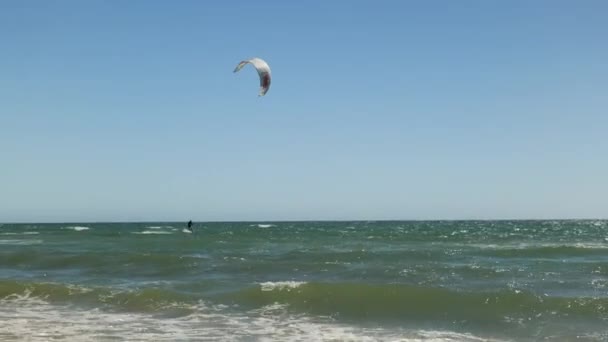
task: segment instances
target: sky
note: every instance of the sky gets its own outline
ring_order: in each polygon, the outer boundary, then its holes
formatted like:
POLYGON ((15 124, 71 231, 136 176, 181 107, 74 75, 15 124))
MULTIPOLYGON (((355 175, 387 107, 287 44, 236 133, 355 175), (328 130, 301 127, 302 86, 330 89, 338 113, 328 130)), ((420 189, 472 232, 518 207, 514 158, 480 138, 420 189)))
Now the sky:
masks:
POLYGON ((608 218, 608 2, 600 0, 467 1, 214 1, 54 1, 0 0, 0 222, 170 221, 309 220, 608 218), (258 76, 250 65, 234 75, 237 62, 252 57, 264 58, 272 68, 273 84, 265 97, 258 97, 258 76))

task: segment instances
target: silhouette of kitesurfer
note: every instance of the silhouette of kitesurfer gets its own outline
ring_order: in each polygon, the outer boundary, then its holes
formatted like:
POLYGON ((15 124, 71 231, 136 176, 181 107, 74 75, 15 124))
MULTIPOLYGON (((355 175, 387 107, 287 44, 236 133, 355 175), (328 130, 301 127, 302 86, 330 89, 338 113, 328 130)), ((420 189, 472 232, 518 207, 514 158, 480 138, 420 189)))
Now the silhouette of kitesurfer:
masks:
POLYGON ((193 225, 192 220, 190 220, 187 224, 187 229, 191 232, 193 232, 192 223, 193 225))

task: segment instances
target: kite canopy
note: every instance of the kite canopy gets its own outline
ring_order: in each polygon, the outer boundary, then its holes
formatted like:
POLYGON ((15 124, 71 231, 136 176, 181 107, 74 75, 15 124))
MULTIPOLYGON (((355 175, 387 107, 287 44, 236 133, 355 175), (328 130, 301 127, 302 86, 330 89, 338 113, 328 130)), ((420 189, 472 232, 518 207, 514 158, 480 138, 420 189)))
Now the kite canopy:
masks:
POLYGON ((267 63, 263 60, 259 58, 252 58, 252 59, 241 61, 236 67, 233 72, 235 73, 239 71, 247 64, 251 64, 257 71, 259 76, 260 82, 260 87, 259 96, 264 96, 269 89, 271 82, 271 75, 270 68, 267 63))

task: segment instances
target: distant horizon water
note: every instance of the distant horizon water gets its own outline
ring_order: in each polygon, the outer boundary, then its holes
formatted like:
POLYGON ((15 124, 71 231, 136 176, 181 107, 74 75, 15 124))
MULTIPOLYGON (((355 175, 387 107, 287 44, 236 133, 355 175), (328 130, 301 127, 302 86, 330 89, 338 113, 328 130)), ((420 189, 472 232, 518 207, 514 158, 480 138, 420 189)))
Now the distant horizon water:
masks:
POLYGON ((180 220, 175 219, 163 220, 59 220, 37 221, 0 221, 0 224, 57 224, 88 223, 92 224, 99 223, 106 223, 110 224, 119 223, 131 223, 135 224, 140 223, 144 224, 149 223, 172 223, 187 222, 191 220, 195 223, 260 223, 267 222, 271 223, 326 222, 464 222, 468 221, 473 222, 489 222, 494 221, 498 222, 505 221, 519 222, 532 221, 608 221, 608 216, 604 217, 591 217, 569 218, 453 218, 419 219, 395 219, 389 218, 371 219, 267 219, 235 220, 211 220, 197 219, 194 217, 185 217, 180 220))

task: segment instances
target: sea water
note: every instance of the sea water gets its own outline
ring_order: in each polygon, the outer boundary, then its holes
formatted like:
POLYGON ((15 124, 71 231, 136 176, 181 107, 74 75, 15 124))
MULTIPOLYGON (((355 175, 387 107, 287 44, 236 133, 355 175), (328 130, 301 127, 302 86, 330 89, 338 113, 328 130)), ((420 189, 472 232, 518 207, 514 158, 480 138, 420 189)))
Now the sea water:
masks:
POLYGON ((402 221, 350 222, 240 222, 195 224, 191 235, 183 223, 123 223, 7 224, 0 225, 0 340, 147 341, 569 341, 608 341, 608 222, 596 220, 570 221, 402 221))

